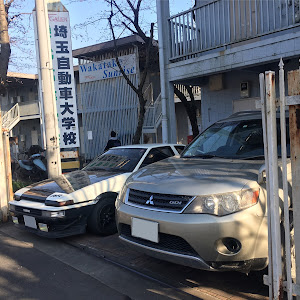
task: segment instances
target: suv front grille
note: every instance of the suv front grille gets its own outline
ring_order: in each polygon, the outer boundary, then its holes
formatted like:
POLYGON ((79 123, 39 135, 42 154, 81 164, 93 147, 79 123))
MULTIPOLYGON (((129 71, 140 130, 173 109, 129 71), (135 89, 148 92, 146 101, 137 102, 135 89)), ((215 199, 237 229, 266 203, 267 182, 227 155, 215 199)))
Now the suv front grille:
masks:
POLYGON ((182 238, 177 236, 163 233, 159 233, 159 243, 157 243, 142 239, 131 235, 131 228, 129 225, 125 224, 120 224, 120 234, 125 237, 129 240, 138 243, 138 244, 165 251, 172 252, 180 254, 195 256, 199 257, 199 256, 196 251, 192 248, 190 244, 182 238))
POLYGON ((130 188, 127 203, 145 207, 145 208, 166 211, 177 212, 181 212, 194 197, 192 196, 175 195, 167 194, 163 194, 147 192, 131 189, 130 188))

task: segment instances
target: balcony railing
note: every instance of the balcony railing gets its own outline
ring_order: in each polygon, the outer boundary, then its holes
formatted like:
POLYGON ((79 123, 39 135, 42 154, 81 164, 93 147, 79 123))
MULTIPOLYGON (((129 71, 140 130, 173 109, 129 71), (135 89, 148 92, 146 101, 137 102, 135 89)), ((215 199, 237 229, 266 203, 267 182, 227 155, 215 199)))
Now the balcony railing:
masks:
POLYGON ((12 108, 3 115, 2 120, 2 128, 4 128, 10 131, 19 121, 20 119, 20 114, 19 105, 17 104, 15 104, 12 108))
POLYGON ((176 15, 169 18, 169 22, 171 39, 170 60, 175 61, 196 56, 201 52, 249 39, 288 29, 300 25, 299 0, 216 0, 200 7, 197 7, 176 15))

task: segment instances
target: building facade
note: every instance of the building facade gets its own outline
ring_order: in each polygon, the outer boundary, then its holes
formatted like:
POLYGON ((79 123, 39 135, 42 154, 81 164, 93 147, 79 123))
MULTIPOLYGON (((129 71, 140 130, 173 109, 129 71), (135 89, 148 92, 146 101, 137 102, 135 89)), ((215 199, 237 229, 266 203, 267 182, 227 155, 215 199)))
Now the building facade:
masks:
MULTIPOLYGON (((73 56, 79 60, 78 73, 77 97, 79 118, 81 125, 80 129, 81 143, 81 151, 88 161, 97 155, 103 152, 112 130, 116 132, 120 140, 122 145, 131 144, 137 125, 139 105, 137 95, 128 84, 120 72, 116 63, 114 50, 115 46, 114 41, 111 41, 79 49, 73 51, 73 56)), ((145 61, 143 40, 137 36, 130 36, 117 40, 118 56, 124 69, 132 83, 138 87, 140 77, 144 67, 145 61)), ((156 130, 159 125, 154 126, 154 100, 158 98, 160 90, 159 74, 157 57, 153 57, 153 62, 150 67, 144 90, 144 95, 147 99, 145 119, 145 132, 155 143, 156 130)), ((156 45, 157 53, 158 56, 158 50, 156 45)))
POLYGON ((0 96, 0 100, 2 117, 3 127, 10 129, 10 136, 15 137, 18 144, 19 151, 22 152, 26 151, 32 145, 43 145, 43 136, 41 133, 41 126, 40 109, 38 93, 38 76, 30 74, 16 73, 8 72, 7 76, 8 84, 6 92, 0 96))
MULTIPOLYGON (((169 1, 157 0, 158 14, 158 24, 163 27, 159 41, 166 41, 165 50, 167 58, 163 66, 163 71, 166 75, 167 88, 175 84, 189 84, 201 87, 201 129, 205 129, 214 122, 237 111, 255 109, 255 101, 259 96, 259 73, 271 70, 278 70, 279 61, 282 56, 286 72, 299 67, 300 44, 299 1, 281 0, 268 1, 260 0, 237 0, 233 1, 223 0, 196 0, 194 7, 174 16, 169 16, 169 1)), ((173 104, 173 93, 169 92, 168 97, 169 105, 173 104)), ((172 109, 169 113, 168 118, 173 119, 172 109)))

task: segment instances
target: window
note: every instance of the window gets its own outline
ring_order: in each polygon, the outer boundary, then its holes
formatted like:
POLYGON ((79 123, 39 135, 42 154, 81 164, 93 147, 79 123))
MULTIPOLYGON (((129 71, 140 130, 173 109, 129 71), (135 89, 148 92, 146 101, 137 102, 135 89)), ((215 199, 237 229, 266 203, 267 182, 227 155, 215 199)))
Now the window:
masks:
POLYGON ((160 147, 152 149, 149 152, 141 166, 142 167, 164 159, 174 155, 173 151, 172 150, 169 146, 165 147, 160 147))
POLYGON ((95 171, 99 170, 114 171, 132 172, 147 149, 141 148, 120 148, 118 149, 110 149, 103 154, 97 157, 87 166, 82 170, 89 171, 95 171))
MULTIPOLYGON (((218 122, 214 124, 196 138, 187 148, 182 155, 182 157, 219 157, 233 159, 248 159, 261 157, 263 159, 264 154, 263 135, 262 123, 261 119, 256 120, 252 120, 232 121, 218 122)), ((278 143, 278 155, 281 156, 280 141, 280 128, 279 119, 277 119, 277 127, 278 131, 277 135, 278 143)), ((287 152, 289 156, 289 132, 288 121, 287 124, 287 152)))
POLYGON ((176 145, 175 148, 178 152, 179 154, 184 150, 185 146, 181 145, 176 145))

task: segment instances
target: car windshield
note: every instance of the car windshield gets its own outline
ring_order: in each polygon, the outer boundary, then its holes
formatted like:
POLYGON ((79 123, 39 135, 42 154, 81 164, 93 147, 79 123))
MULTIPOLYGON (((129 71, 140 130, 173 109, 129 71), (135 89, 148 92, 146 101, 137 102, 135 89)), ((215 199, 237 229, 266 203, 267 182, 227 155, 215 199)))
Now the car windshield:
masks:
POLYGON ((99 156, 94 159, 91 163, 86 166, 83 170, 88 171, 100 170, 115 171, 132 172, 142 157, 146 150, 145 148, 120 148, 116 149, 111 149, 99 156))
MULTIPOLYGON (((187 148, 181 156, 190 158, 195 157, 210 158, 217 157, 233 159, 264 159, 264 150, 263 139, 262 120, 256 120, 234 121, 218 122, 216 123, 200 134, 187 148)), ((280 145, 280 131, 277 135, 278 139, 278 145, 280 145)), ((277 120, 277 128, 280 129, 279 120, 277 120)), ((278 155, 281 155, 280 146, 278 149, 278 155)), ((287 137, 288 148, 288 154, 289 152, 289 140, 287 137)), ((287 129, 287 135, 288 137, 288 127, 287 129)))

